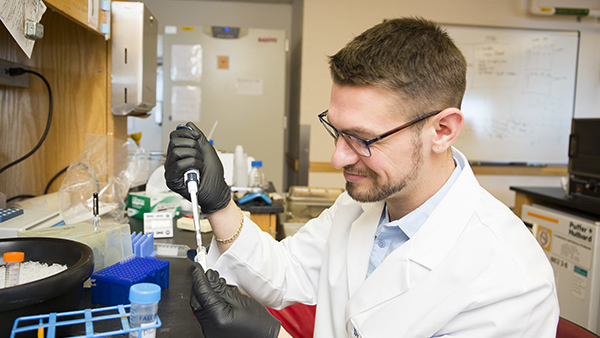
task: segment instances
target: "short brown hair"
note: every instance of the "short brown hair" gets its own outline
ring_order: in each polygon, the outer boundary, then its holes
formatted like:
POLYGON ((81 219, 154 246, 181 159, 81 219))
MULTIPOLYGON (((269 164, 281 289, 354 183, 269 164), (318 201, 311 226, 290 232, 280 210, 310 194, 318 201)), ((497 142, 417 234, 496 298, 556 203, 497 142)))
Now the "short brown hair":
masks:
POLYGON ((331 76, 334 82, 339 85, 357 85, 376 86, 394 93, 414 110, 410 115, 417 115, 436 110, 442 110, 449 107, 459 108, 466 88, 466 60, 447 33, 435 23, 421 18, 401 18, 385 21, 367 30, 355 38, 329 59, 331 76))

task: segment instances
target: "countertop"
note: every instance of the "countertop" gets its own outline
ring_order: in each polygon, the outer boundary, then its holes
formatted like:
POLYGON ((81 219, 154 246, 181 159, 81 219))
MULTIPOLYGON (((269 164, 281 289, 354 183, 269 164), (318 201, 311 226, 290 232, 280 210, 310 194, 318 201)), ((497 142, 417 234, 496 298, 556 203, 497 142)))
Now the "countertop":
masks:
POLYGON ((600 200, 589 197, 568 195, 561 187, 519 187, 511 186, 510 189, 518 193, 521 193, 534 198, 534 199, 564 208, 575 210, 587 214, 595 216, 600 216, 600 200))
MULTIPOLYGON (((189 305, 191 286, 191 270, 193 262, 186 258, 168 258, 159 256, 158 259, 169 261, 169 287, 161 291, 161 299, 159 303, 158 315, 162 323, 161 327, 157 329, 156 338, 203 338, 201 327, 197 321, 189 305)), ((193 249, 197 248, 195 237, 193 232, 174 227, 174 238, 167 238, 155 239, 155 243, 184 244, 193 249)), ((108 305, 96 304, 91 304, 91 289, 84 289, 80 304, 80 309, 104 307, 108 305)), ((130 219, 131 231, 143 231, 143 221, 136 219, 130 219)), ((104 332, 121 328, 112 326, 102 322, 98 327, 98 331, 104 332)), ((204 245, 209 244, 213 233, 207 233, 202 236, 204 245)), ((72 329, 72 335, 85 335, 82 327, 72 329)))

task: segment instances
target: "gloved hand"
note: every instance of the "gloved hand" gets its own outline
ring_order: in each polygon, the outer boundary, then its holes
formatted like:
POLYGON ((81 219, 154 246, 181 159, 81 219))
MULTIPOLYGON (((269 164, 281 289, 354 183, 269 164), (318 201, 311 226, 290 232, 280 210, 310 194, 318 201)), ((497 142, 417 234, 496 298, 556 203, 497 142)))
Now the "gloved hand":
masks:
POLYGON ((173 191, 190 200, 190 196, 188 192, 184 177, 185 172, 191 169, 198 169, 200 176, 198 190, 198 202, 203 213, 210 214, 225 208, 231 199, 231 191, 224 178, 224 170, 216 151, 203 134, 191 121, 185 124, 192 129, 179 129, 171 132, 165 165, 165 177, 167 186, 173 191))
POLYGON ((257 338, 277 338, 281 327, 280 322, 271 315, 266 308, 255 300, 238 292, 237 288, 226 284, 225 279, 219 277, 218 272, 210 269, 205 274, 201 266, 195 262, 192 274, 192 291, 190 299, 190 305, 201 327, 206 338, 227 338, 234 337, 257 338))

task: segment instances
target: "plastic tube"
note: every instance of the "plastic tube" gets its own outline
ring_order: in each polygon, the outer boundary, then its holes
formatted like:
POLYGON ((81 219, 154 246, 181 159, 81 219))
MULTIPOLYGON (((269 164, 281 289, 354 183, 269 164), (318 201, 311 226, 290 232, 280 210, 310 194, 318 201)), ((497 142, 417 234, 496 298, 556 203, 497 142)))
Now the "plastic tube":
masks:
POLYGON ((6 252, 3 256, 4 262, 6 263, 5 282, 5 287, 9 287, 14 286, 19 284, 19 279, 21 264, 24 260, 24 252, 6 252))
POLYGON ((152 326, 157 323, 158 302, 160 301, 161 293, 161 288, 159 285, 151 283, 140 283, 130 286, 129 299, 131 304, 130 311, 130 327, 133 329, 138 328, 130 333, 129 338, 156 338, 156 331, 154 328, 148 329, 142 329, 145 327, 152 326))

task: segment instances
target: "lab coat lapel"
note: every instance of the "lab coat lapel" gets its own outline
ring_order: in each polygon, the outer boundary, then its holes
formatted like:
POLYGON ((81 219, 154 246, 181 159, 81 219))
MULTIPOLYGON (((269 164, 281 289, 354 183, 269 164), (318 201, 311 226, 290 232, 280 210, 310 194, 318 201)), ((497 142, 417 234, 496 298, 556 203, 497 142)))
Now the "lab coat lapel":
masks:
POLYGON ((412 245, 410 240, 389 255, 381 264, 367 279, 363 281, 358 290, 353 294, 346 307, 346 318, 350 319, 361 312, 366 311, 403 293, 410 287, 409 270, 409 257, 412 245))
POLYGON ((431 215, 423 226, 417 233, 414 239, 414 244, 410 259, 415 262, 429 269, 433 269, 449 252, 473 215, 477 204, 481 198, 481 190, 480 186, 476 180, 471 168, 467 165, 464 169, 452 188, 431 215))
POLYGON ((372 249, 373 241, 376 229, 384 206, 384 202, 376 202, 378 203, 361 204, 364 211, 360 217, 353 222, 350 231, 347 250, 347 260, 346 264, 347 268, 349 297, 351 297, 361 285, 364 282, 368 268, 370 253, 372 249))

